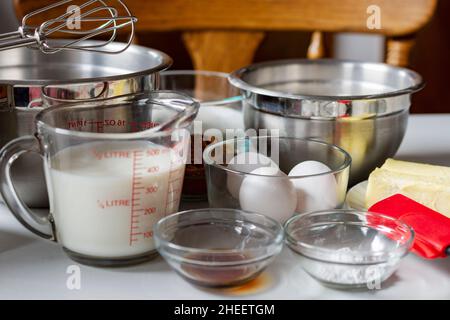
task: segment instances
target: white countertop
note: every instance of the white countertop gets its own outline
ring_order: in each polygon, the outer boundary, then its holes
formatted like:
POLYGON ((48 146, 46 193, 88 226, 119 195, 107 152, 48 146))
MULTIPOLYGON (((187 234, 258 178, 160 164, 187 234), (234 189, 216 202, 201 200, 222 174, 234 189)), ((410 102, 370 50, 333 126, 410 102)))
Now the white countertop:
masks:
MULTIPOLYGON (((237 298, 260 299, 450 299, 450 258, 431 261, 424 260, 412 255, 405 258, 396 274, 380 286, 382 290, 358 291, 342 291, 325 288, 311 278, 296 264, 286 249, 263 274, 261 285, 256 288, 238 291, 218 291, 201 289, 190 285, 173 272, 161 258, 133 267, 103 269, 79 265, 69 259, 57 244, 38 238, 21 226, 12 216, 4 205, 0 204, 0 299, 210 299, 237 298), (67 283, 70 276, 66 271, 72 265, 79 266, 81 289, 68 290, 67 283)), ((406 137, 396 158, 450 165, 450 114, 446 115, 411 115, 406 137)))

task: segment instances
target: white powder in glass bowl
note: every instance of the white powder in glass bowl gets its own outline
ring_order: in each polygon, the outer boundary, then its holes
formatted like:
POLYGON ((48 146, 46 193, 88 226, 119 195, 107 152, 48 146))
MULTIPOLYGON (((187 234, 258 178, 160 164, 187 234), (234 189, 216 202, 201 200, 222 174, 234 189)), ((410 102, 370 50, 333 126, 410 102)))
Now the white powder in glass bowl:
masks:
MULTIPOLYGON (((380 284, 388 278, 394 272, 400 259, 394 259, 387 262, 372 264, 366 264, 362 261, 355 260, 353 264, 348 263, 330 262, 326 262, 309 258, 304 256, 296 256, 301 258, 301 262, 303 267, 311 276, 329 286, 344 287, 359 287, 378 288, 380 284)), ((338 250, 332 255, 327 255, 326 260, 337 261, 341 261, 343 256, 348 257, 348 254, 352 252, 350 248, 343 248, 338 250)))

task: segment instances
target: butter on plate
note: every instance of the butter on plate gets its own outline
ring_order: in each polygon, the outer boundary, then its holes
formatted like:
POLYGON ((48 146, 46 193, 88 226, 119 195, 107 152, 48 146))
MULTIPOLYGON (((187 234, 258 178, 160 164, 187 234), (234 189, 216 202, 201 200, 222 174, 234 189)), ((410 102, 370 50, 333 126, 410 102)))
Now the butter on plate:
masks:
POLYGON ((377 168, 369 175, 368 185, 366 195, 366 204, 369 208, 376 203, 395 194, 401 194, 410 198, 450 218, 450 167, 440 166, 388 159, 381 168, 377 168))

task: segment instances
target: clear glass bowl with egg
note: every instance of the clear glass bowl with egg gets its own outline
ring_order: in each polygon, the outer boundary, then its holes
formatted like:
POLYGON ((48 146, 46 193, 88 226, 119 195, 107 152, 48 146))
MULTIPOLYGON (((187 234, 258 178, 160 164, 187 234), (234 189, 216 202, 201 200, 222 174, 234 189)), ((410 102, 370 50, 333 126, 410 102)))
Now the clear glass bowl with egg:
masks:
POLYGON ((323 142, 310 139, 292 138, 272 136, 235 138, 209 145, 205 150, 203 155, 208 188, 208 199, 211 207, 222 208, 236 208, 252 212, 264 214, 282 223, 296 213, 301 213, 338 208, 343 206, 347 189, 351 159, 347 152, 336 146, 323 142))
POLYGON ((156 247, 162 256, 175 271, 185 279, 193 284, 208 287, 225 287, 239 285, 256 278, 282 250, 284 235, 282 225, 276 221, 263 215, 231 209, 197 209, 177 213, 164 218, 157 223, 154 229, 154 236, 156 247))
MULTIPOLYGON (((244 123, 241 102, 242 98, 239 90, 230 84, 227 78, 229 74, 220 72, 197 70, 171 70, 160 73, 160 88, 166 90, 174 90, 185 93, 192 97, 200 103, 200 108, 197 116, 195 120, 192 136, 197 135, 197 141, 201 141, 201 148, 205 148, 209 141, 205 141, 202 138, 203 133, 210 129, 215 130, 219 130, 225 133, 225 129, 244 129, 244 123)), ((198 145, 193 141, 192 146, 191 164, 187 164, 182 196, 184 200, 206 200, 206 184, 201 152, 197 154, 193 148, 198 145)))
POLYGON ((316 212, 294 216, 285 223, 285 242, 295 257, 299 259, 301 267, 311 276, 326 286, 341 289, 361 288, 374 290, 382 288, 382 283, 390 277, 398 268, 401 260, 406 256, 413 243, 414 233, 410 227, 397 219, 373 213, 348 210, 333 210, 316 212))

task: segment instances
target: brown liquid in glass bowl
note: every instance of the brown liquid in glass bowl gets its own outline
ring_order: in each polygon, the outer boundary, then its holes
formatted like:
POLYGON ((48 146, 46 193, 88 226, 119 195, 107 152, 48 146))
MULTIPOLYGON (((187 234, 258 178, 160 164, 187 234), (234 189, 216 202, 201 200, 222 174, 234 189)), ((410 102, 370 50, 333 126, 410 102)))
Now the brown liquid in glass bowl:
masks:
POLYGON ((258 266, 253 263, 245 263, 250 257, 240 253, 223 254, 217 253, 200 253, 187 255, 186 259, 203 262, 234 262, 234 265, 219 266, 195 264, 186 262, 182 263, 181 267, 183 274, 181 275, 189 281, 199 285, 210 287, 223 287, 239 285, 252 279, 259 275, 262 270, 258 270, 258 266))

